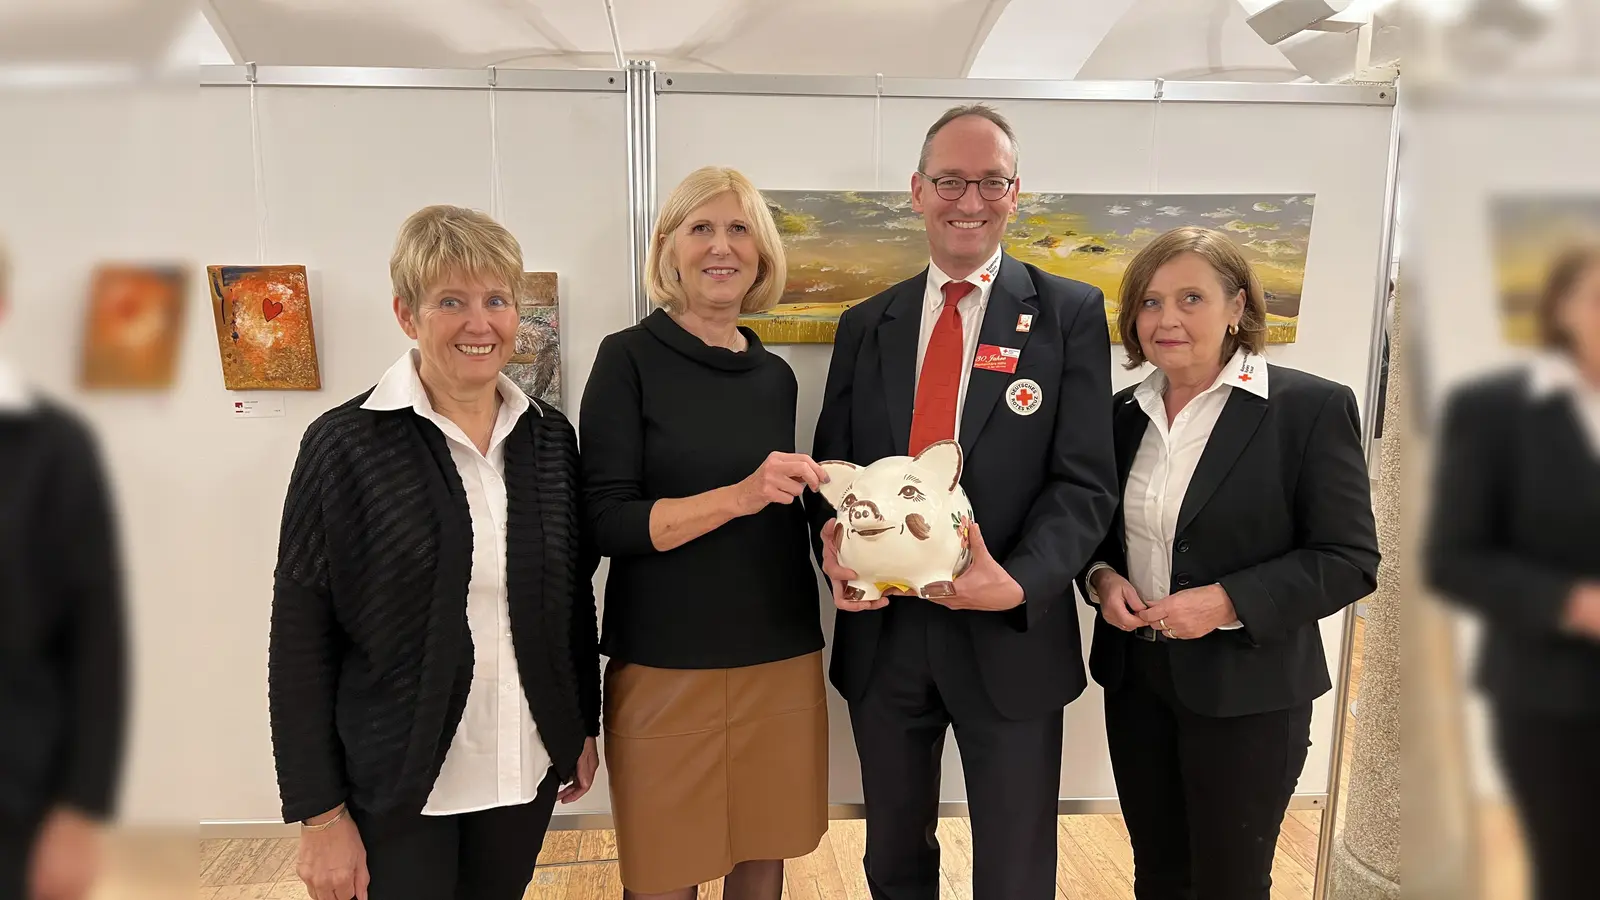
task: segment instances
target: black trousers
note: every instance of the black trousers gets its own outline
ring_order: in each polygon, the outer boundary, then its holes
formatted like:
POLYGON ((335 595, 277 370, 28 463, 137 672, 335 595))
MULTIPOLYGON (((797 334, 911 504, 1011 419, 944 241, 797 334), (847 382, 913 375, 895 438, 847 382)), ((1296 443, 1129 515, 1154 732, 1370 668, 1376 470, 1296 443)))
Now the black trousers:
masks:
POLYGON ((873 674, 864 697, 849 708, 861 765, 866 813, 865 875, 874 900, 935 900, 939 895, 939 847, 936 836, 942 753, 947 729, 953 727, 965 774, 972 834, 974 900, 1044 900, 1055 897, 1056 819, 1062 750, 1063 714, 1016 722, 1001 718, 984 693, 967 629, 953 612, 921 600, 900 598, 893 601, 875 656, 873 674))
POLYGON ((1270 900, 1272 863, 1281 824, 1308 754, 1312 705, 1234 718, 1210 718, 1190 712, 1176 700, 1166 643, 1131 640, 1123 683, 1104 698, 1108 745, 1120 802, 1133 847, 1136 900, 1270 900))
POLYGON ((1533 900, 1565 900, 1596 897, 1596 877, 1594 871, 1595 836, 1590 820, 1600 795, 1600 716, 1566 717, 1495 708, 1496 741, 1502 772, 1518 811, 1527 846, 1534 887, 1533 900))
POLYGON ((553 769, 541 784, 535 799, 529 803, 451 816, 397 815, 371 817, 354 813, 365 846, 370 877, 369 900, 520 900, 531 880, 560 786, 553 769))

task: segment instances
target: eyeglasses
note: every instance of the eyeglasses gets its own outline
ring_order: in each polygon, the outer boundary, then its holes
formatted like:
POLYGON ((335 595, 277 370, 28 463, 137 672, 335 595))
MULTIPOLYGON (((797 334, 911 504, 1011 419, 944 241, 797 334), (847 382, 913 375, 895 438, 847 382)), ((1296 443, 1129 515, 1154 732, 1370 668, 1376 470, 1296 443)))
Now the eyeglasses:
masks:
POLYGON ((1005 197, 1016 180, 1015 178, 989 177, 978 180, 971 180, 953 176, 932 177, 918 170, 919 175, 932 182, 938 195, 943 199, 949 201, 959 200, 965 195, 970 185, 977 185, 980 197, 987 201, 997 201, 1005 197))

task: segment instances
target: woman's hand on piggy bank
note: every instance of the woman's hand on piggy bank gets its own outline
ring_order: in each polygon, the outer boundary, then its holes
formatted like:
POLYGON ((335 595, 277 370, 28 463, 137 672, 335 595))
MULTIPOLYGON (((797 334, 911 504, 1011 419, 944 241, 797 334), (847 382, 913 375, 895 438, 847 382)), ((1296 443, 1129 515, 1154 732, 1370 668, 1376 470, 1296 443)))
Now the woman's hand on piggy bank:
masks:
POLYGON ((806 454, 771 452, 758 469, 736 485, 736 494, 739 511, 743 515, 754 515, 770 503, 790 503, 800 496, 807 487, 818 491, 828 477, 821 467, 806 454))
POLYGON ((842 526, 837 520, 829 520, 822 526, 821 533, 823 552, 822 570, 831 582, 833 598, 836 608, 846 611, 863 611, 881 609, 888 605, 888 597, 884 596, 874 601, 851 600, 845 595, 849 588, 849 582, 859 577, 855 571, 842 567, 838 559, 838 543, 842 526))

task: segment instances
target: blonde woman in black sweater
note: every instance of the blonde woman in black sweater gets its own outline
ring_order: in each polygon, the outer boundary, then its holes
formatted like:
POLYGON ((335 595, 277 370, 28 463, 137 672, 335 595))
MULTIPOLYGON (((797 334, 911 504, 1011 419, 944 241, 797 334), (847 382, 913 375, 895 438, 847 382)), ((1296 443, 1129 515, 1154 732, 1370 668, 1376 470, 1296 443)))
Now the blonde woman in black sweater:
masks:
POLYGON ((391 264, 396 320, 417 346, 401 357, 372 389, 320 417, 306 432, 286 498, 276 574, 269 657, 269 691, 273 745, 285 821, 303 823, 297 870, 314 900, 515 899, 526 889, 556 800, 571 803, 590 789, 598 763, 599 681, 595 610, 590 580, 597 558, 583 549, 577 512, 578 458, 574 431, 560 412, 531 400, 499 372, 513 350, 518 323, 515 292, 522 269, 521 249, 505 228, 478 212, 437 205, 415 213, 401 229, 391 264))
POLYGON ((585 507, 600 551, 609 557, 602 650, 611 658, 606 676, 605 747, 625 896, 692 899, 698 884, 726 877, 723 895, 731 900, 779 900, 785 860, 814 850, 826 828, 827 734, 818 584, 810 562, 806 518, 798 497, 825 477, 810 457, 795 453, 795 375, 737 317, 772 306, 783 291, 786 267, 775 226, 760 195, 746 178, 733 170, 706 167, 688 176, 664 203, 649 252, 647 283, 658 308, 640 324, 604 339, 586 387, 582 409, 585 507))

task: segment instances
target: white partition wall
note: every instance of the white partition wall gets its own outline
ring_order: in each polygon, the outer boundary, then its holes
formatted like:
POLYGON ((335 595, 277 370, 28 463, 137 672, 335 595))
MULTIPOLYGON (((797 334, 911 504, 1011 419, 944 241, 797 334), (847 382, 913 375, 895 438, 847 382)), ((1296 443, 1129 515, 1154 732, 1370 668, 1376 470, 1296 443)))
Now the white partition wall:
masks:
MULTIPOLYGON (((906 190, 925 128, 952 103, 988 98, 1018 127, 1024 190, 1083 193, 1316 193, 1317 202, 1296 344, 1271 347, 1268 357, 1352 385, 1370 419, 1379 274, 1386 270, 1394 104, 1389 87, 942 81, 653 74, 647 65, 627 72, 352 69, 223 67, 205 70, 199 89, 154 93, 0 94, 0 120, 28 141, 0 141, 0 227, 14 250, 16 310, 0 333, 3 354, 87 415, 105 446, 123 521, 135 642, 135 717, 124 807, 129 820, 201 820, 216 835, 258 833, 280 816, 267 717, 266 654, 273 565, 283 496, 301 435, 314 417, 368 388, 408 344, 390 312, 389 251, 402 219, 431 202, 472 206, 495 214, 521 241, 528 269, 558 272, 566 411, 574 418, 598 341, 636 320, 636 236, 648 233, 656 201, 694 167, 735 165, 765 189, 906 190), (245 396, 283 401, 282 417, 236 420, 224 387, 203 266, 259 263, 307 266, 323 389, 245 396), (90 262, 101 259, 174 260, 189 266, 190 292, 175 387, 160 394, 83 394, 74 388, 90 262)), ((1115 808, 1097 686, 1069 708, 1061 793, 1063 812, 1115 808)), ((800 377, 798 445, 809 449, 831 347, 824 345, 775 346, 800 377)), ((832 801, 837 815, 859 815, 860 778, 844 706, 832 692, 832 801)), ((1313 748, 1295 803, 1316 806, 1328 790, 1336 694, 1316 705, 1313 748)), ((603 780, 582 802, 558 810, 557 828, 602 825, 610 803, 603 780)), ((966 793, 952 741, 942 790, 948 814, 963 810, 966 793)), ((1322 624, 1334 676, 1344 656, 1342 617, 1322 624)), ((832 608, 819 593, 819 608, 831 632, 832 608)), ((1140 376, 1113 368, 1118 387, 1140 376)))
MULTIPOLYGON (((1350 384, 1361 400, 1364 418, 1373 393, 1379 273, 1386 270, 1395 99, 1391 87, 967 81, 690 75, 658 73, 656 188, 663 198, 685 174, 705 164, 737 167, 763 189, 907 190, 926 129, 944 110, 958 103, 986 100, 1007 116, 1019 134, 1023 191, 1082 193, 1315 193, 1316 205, 1296 343, 1269 347, 1268 359, 1350 384)), ((1112 810, 1116 795, 1106 750, 1100 689, 1093 685, 1067 712, 1061 788, 1063 812, 1112 810)), ((797 446, 809 449, 831 351, 831 345, 773 345, 793 365, 800 383, 797 446)), ((843 701, 832 693, 832 797, 837 815, 855 814, 861 799, 860 776, 843 701)), ((1328 790, 1337 693, 1329 693, 1315 704, 1312 750, 1298 789, 1297 806, 1319 805, 1328 790)), ((947 814, 961 812, 967 794, 954 741, 946 744, 942 795, 947 814)), ((1342 614, 1321 623, 1332 678, 1339 684, 1346 619, 1342 614)), ((1145 374, 1124 371, 1119 349, 1114 354, 1113 385, 1120 388, 1145 374)), ((830 634, 834 609, 825 594, 818 599, 830 634)), ((1093 615, 1079 605, 1086 651, 1093 615)))
MULTIPOLYGON (((558 272, 567 407, 574 409, 600 338, 631 323, 625 94, 621 72, 502 73, 492 92, 489 72, 263 69, 227 68, 206 70, 203 86, 151 96, 145 91, 30 91, 0 95, 6 129, 30 140, 0 142, 0 232, 7 235, 17 266, 16 313, 4 327, 6 357, 88 416, 108 454, 125 539, 136 656, 135 723, 123 808, 126 819, 271 823, 279 816, 266 706, 266 647, 278 523, 289 473, 304 429, 318 414, 368 389, 410 343, 393 319, 388 264, 395 236, 404 217, 426 204, 449 203, 491 211, 520 239, 527 269, 558 272), (190 288, 176 385, 160 394, 80 393, 74 387, 90 264, 98 259, 175 260, 188 265, 190 288), (205 264, 302 264, 307 267, 323 388, 306 392, 230 392, 224 389, 204 270, 205 264), (283 417, 235 421, 230 404, 238 397, 282 399, 283 417)), ((582 808, 606 811, 610 801, 602 788, 582 808)))

